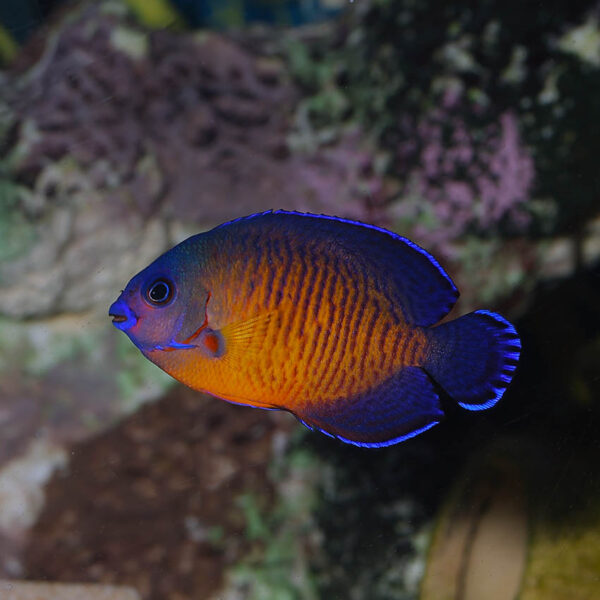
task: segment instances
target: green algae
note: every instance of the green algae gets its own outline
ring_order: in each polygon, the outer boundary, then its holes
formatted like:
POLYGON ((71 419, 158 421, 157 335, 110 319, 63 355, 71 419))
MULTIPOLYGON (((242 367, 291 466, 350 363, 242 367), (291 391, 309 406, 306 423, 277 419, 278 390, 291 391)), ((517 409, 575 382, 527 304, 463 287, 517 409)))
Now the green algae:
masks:
POLYGON ((174 385, 176 381, 145 358, 126 336, 120 334, 117 338, 115 352, 118 366, 114 376, 119 393, 120 401, 125 413, 133 413, 142 403, 156 398, 163 394, 165 390, 174 385))
MULTIPOLYGON (((17 321, 0 318, 0 374, 6 378, 17 371, 31 381, 42 381, 54 372, 74 371, 94 373, 99 380, 116 387, 116 394, 100 400, 110 405, 110 412, 121 415, 133 412, 143 403, 158 397, 173 384, 174 380, 146 359, 126 337, 111 331, 92 316, 80 315, 67 315, 43 320, 17 321)), ((60 403, 60 399, 53 398, 54 390, 48 390, 49 409, 53 401, 60 403)), ((96 429, 105 423, 90 424, 96 429)))
POLYGON ((119 9, 119 5, 124 5, 135 17, 140 24, 151 29, 162 29, 167 27, 173 29, 181 29, 185 27, 185 22, 181 15, 168 0, 121 0, 117 2, 115 1, 108 3, 117 6, 113 9, 116 13, 119 9))
MULTIPOLYGON (((34 240, 34 229, 25 217, 20 208, 31 192, 24 186, 14 181, 10 175, 12 163, 10 157, 3 157, 0 161, 0 263, 10 260, 27 252, 34 240)), ((15 123, 15 116, 5 103, 0 100, 0 143, 5 143, 5 139, 15 123)))
POLYGON ((534 462, 529 459, 530 514, 531 530, 527 566, 519 600, 592 600, 600 597, 600 486, 597 475, 600 462, 600 452, 590 432, 583 431, 577 435, 587 441, 582 442, 574 437, 564 439, 557 450, 548 446, 534 462))
POLYGON ((549 531, 540 522, 534 529, 529 552, 530 557, 523 587, 518 600, 562 600, 566 598, 570 600, 594 600, 600 596, 600 510, 593 518, 589 515, 590 521, 583 527, 574 529, 568 526, 549 531))
POLYGON ((113 47, 122 52, 134 60, 143 60, 147 55, 149 47, 149 42, 147 34, 122 26, 116 26, 111 32, 110 40, 113 47))
POLYGON ((563 52, 572 54, 582 61, 587 63, 596 68, 600 67, 600 29, 599 22, 597 17, 590 16, 583 24, 570 29, 562 35, 558 42, 558 46, 563 52))
POLYGON ((317 483, 321 476, 321 466, 319 461, 311 452, 297 448, 276 459, 270 466, 269 474, 276 488, 275 502, 270 506, 266 499, 250 494, 242 494, 238 499, 238 505, 244 515, 246 539, 252 542, 250 551, 227 575, 227 590, 244 590, 244 597, 250 600, 315 600, 319 598, 316 579, 311 568, 319 538, 313 519, 313 511, 319 500, 317 493, 317 483))
POLYGON ((485 239, 474 236, 467 236, 457 249, 458 259, 461 269, 472 288, 477 291, 477 301, 484 305, 494 304, 501 298, 509 297, 514 292, 527 286, 528 282, 528 277, 519 252, 511 252, 507 246, 498 238, 485 239))
POLYGON ((0 169, 0 263, 12 260, 27 253, 30 249, 35 240, 35 228, 25 217, 19 208, 21 204, 23 195, 30 193, 25 188, 8 179, 2 177, 0 169))

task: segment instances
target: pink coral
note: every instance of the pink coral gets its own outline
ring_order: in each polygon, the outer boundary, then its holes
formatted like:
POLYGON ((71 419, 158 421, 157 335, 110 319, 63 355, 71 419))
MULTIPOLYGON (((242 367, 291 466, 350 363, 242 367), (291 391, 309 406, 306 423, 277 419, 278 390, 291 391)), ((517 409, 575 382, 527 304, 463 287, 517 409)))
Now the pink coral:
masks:
POLYGON ((419 234, 429 242, 441 247, 467 231, 472 230, 483 232, 497 227, 500 222, 519 228, 528 223, 528 215, 523 208, 529 197, 535 174, 533 159, 521 141, 517 118, 513 112, 503 112, 497 121, 481 128, 469 127, 466 118, 454 110, 455 102, 443 102, 441 107, 431 111, 411 129, 404 120, 403 127, 408 139, 400 145, 398 154, 401 170, 410 186, 410 191, 422 199, 418 212, 435 216, 435 233, 431 227, 418 226, 419 234))

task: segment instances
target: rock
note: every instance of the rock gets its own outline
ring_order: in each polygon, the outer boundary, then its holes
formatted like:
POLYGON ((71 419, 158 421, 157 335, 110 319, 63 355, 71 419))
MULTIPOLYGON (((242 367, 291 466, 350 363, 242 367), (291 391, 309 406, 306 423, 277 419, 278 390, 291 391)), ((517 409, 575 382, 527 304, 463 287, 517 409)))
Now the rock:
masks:
MULTIPOLYGON (((269 476, 267 466, 271 462, 275 434, 288 436, 294 421, 290 416, 236 407, 178 386, 159 402, 147 405, 112 430, 72 446, 68 468, 54 476, 46 489, 47 499, 44 510, 31 532, 24 556, 25 572, 28 578, 61 581, 82 580, 133 585, 145 599, 179 598, 183 600, 206 598, 220 590, 227 571, 258 544, 250 532, 253 524, 247 519, 240 498, 251 499, 262 515, 269 514, 273 505, 274 483, 269 476)), ((296 519, 303 512, 297 508, 289 513, 296 519)))
POLYGON ((78 584, 37 583, 29 582, 7 581, 0 581, 0 595, 3 600, 139 600, 139 594, 131 588, 119 587, 104 585, 78 584))
POLYGON ((439 515, 429 553, 427 566, 421 589, 420 600, 512 600, 517 597, 524 600, 585 600, 597 597, 600 586, 600 512, 598 508, 598 481, 589 475, 597 472, 598 450, 593 443, 577 441, 565 444, 567 451, 544 439, 534 438, 531 434, 524 438, 499 439, 481 452, 481 457, 471 461, 449 495, 439 515), (562 485, 566 476, 569 485, 562 485))
POLYGON ((38 514, 44 503, 43 487, 57 468, 64 467, 67 461, 66 453, 64 448, 54 445, 46 440, 40 439, 33 442, 24 454, 5 465, 0 472, 0 503, 2 510, 0 517, 0 533, 13 538, 22 538, 27 529, 36 521, 38 514))
MULTIPOLYGON (((34 216, 24 218, 28 224, 30 243, 6 260, 0 262, 0 277, 4 282, 2 313, 12 318, 39 317, 57 313, 80 312, 108 303, 130 276, 166 249, 168 243, 165 224, 157 219, 145 219, 123 190, 106 197, 93 187, 86 173, 75 163, 67 158, 42 168, 32 195, 37 199, 29 204, 36 207, 34 216)), ((138 180, 137 185, 148 191, 153 184, 138 180)), ((28 210, 26 204, 12 209, 17 212, 28 210)))
POLYGON ((166 234, 179 221, 198 231, 228 219, 271 208, 286 208, 364 217, 368 198, 379 189, 376 177, 369 175, 370 153, 359 145, 360 134, 343 135, 309 154, 291 154, 287 140, 299 94, 278 58, 255 55, 225 37, 215 34, 176 34, 166 31, 148 31, 123 23, 124 16, 95 7, 73 12, 50 38, 41 61, 23 75, 12 74, 2 89, 0 119, 3 133, 2 158, 6 161, 10 201, 6 209, 10 225, 0 245, 0 276, 5 286, 0 313, 15 318, 37 318, 65 312, 79 312, 105 306, 129 278, 174 242, 166 234))
POLYGON ((512 600, 518 595, 526 562, 528 531, 528 518, 523 475, 514 464, 496 456, 492 461, 486 461, 469 470, 468 474, 456 486, 440 516, 429 554, 429 559, 421 590, 420 600, 512 600))

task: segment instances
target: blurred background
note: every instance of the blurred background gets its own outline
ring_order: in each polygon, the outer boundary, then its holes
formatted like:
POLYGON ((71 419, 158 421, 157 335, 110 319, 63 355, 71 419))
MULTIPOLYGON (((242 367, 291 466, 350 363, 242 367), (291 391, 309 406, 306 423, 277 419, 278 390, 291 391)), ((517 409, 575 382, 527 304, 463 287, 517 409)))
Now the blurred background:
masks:
POLYGON ((142 600, 514 600, 589 600, 600 597, 600 6, 592 0, 559 2, 400 0, 115 0, 81 1, 3 0, 0 10, 0 579, 119 584, 134 587, 142 600), (181 387, 144 359, 126 337, 112 328, 106 311, 130 277, 175 243, 229 219, 274 207, 351 217, 387 227, 426 247, 443 264, 462 292, 454 316, 478 308, 496 309, 515 322, 523 341, 522 361, 513 384, 495 409, 478 414, 450 410, 446 422, 416 439, 383 450, 361 450, 305 430, 289 415, 232 406, 181 387))

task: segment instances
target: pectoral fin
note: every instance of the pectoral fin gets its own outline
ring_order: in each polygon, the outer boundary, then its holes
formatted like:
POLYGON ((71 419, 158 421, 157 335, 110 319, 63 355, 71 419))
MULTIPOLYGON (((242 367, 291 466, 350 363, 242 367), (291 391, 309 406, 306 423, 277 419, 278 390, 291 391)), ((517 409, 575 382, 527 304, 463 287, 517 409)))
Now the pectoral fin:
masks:
POLYGON ((217 332, 222 338, 224 347, 223 357, 229 360, 244 354, 260 352, 265 349, 268 332, 270 325, 277 326, 278 316, 277 311, 272 311, 246 320, 226 325, 217 332))

